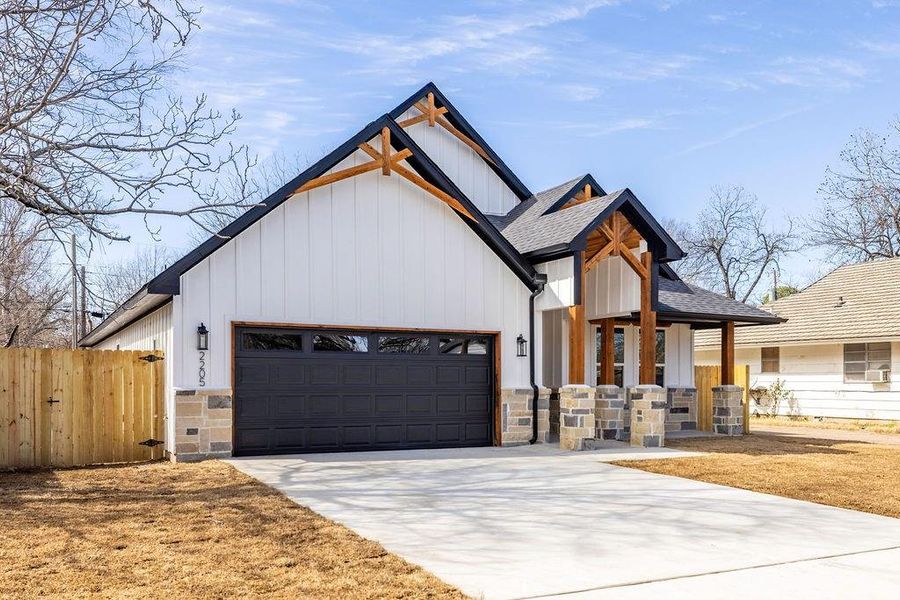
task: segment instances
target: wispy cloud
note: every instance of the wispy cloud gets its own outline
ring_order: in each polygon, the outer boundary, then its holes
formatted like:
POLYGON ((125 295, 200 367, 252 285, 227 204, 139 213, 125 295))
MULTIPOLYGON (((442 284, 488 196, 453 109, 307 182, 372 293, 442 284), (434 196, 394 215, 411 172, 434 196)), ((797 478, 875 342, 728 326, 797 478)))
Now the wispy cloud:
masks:
POLYGON ((684 155, 715 146, 754 130, 783 121, 797 115, 808 111, 814 108, 814 104, 801 107, 783 112, 771 117, 759 120, 727 130, 723 134, 690 146, 670 156, 676 157, 684 155))
POLYGON ((823 56, 803 57, 787 56, 774 60, 769 68, 759 73, 762 79, 771 83, 801 87, 848 87, 857 83, 868 74, 868 69, 862 64, 854 60, 844 58, 823 56))

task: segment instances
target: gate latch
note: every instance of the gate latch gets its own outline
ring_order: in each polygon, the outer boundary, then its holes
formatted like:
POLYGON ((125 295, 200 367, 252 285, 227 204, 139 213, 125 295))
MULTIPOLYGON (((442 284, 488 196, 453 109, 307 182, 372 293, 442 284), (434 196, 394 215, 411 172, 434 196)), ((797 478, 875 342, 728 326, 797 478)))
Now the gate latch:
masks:
POLYGON ((153 354, 147 354, 149 355, 139 357, 140 360, 143 360, 149 363, 153 363, 157 361, 160 361, 164 359, 164 357, 153 354))

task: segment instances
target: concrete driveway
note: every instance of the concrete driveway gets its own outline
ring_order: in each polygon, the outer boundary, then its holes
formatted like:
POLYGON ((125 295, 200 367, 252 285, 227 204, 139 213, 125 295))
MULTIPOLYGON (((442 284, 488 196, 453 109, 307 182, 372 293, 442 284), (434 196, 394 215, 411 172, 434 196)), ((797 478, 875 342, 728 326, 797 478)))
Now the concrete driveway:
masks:
POLYGON ((577 598, 753 598, 765 597, 840 598, 863 595, 867 598, 900 598, 900 520, 608 465, 609 451, 565 453, 548 446, 526 447, 289 456, 231 460, 233 466, 282 491, 293 500, 343 524, 477 598, 499 599, 556 597, 577 598))

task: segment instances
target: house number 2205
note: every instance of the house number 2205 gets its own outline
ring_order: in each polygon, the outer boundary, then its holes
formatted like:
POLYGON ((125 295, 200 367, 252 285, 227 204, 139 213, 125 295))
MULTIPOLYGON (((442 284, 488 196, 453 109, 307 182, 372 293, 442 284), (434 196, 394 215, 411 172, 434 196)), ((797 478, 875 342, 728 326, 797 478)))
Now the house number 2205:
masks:
POLYGON ((200 351, 199 354, 198 385, 201 387, 205 387, 206 367, 206 351, 200 351))

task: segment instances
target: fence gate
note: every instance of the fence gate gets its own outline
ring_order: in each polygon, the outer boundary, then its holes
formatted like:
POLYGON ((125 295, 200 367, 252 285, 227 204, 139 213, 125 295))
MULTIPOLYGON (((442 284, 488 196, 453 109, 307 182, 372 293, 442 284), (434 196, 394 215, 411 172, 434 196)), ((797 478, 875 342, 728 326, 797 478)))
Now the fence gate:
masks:
MULTIPOLYGON (((717 365, 695 366, 695 385, 697 392, 698 409, 697 424, 699 431, 713 431, 712 387, 721 385, 721 367, 717 365)), ((735 384, 744 388, 743 406, 744 418, 744 432, 749 433, 749 423, 750 405, 749 401, 750 373, 750 365, 735 365, 735 384)))
POLYGON ((57 349, 11 348, 0 350, 0 468, 82 465, 150 460, 163 457, 162 447, 156 442, 163 439, 163 394, 164 386, 163 353, 158 351, 108 351, 57 349))

